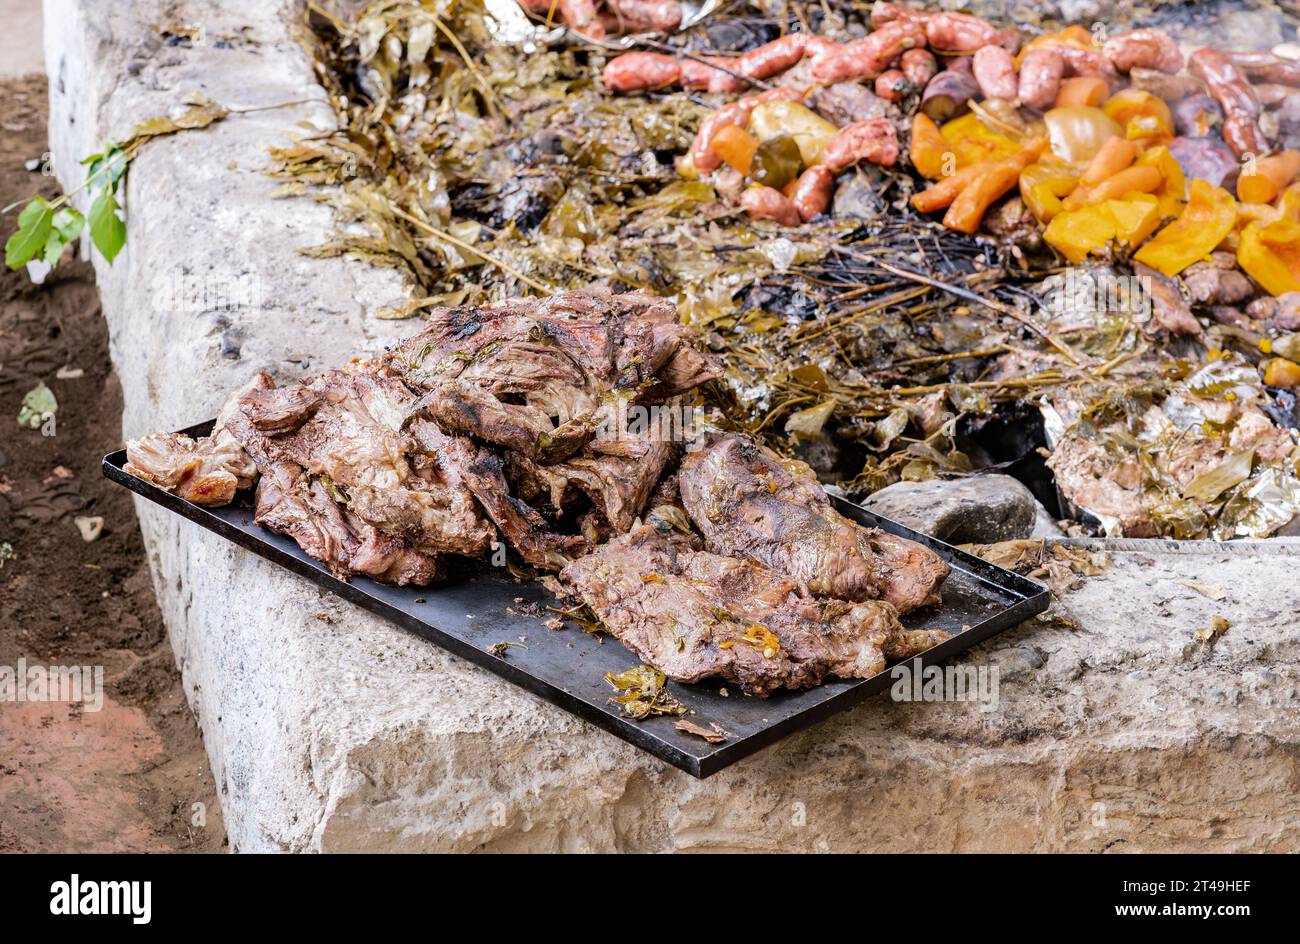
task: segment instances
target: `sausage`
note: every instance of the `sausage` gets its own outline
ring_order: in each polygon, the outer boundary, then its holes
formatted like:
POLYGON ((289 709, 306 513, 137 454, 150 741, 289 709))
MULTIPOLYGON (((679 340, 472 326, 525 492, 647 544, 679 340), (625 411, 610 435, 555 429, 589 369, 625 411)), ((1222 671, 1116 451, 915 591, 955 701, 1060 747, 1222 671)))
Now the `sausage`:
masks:
MULTIPOLYGON (((824 53, 841 49, 840 44, 798 32, 767 43, 734 58, 705 56, 678 60, 665 54, 639 51, 626 53, 613 60, 604 68, 605 85, 616 91, 663 88, 679 83, 686 88, 702 89, 716 93, 738 93, 750 87, 745 78, 762 80, 787 70, 803 58, 807 49, 816 49, 824 53)), ((650 7, 677 5, 677 0, 621 0, 625 4, 633 2, 650 7)))
POLYGON ((790 200, 797 210, 802 221, 807 222, 829 209, 835 182, 835 172, 824 165, 818 165, 806 169, 797 180, 790 200))
POLYGON ((982 47, 975 52, 972 63, 973 75, 984 98, 1015 99, 1018 95, 1019 82, 1015 63, 1010 54, 1001 46, 991 45, 982 47))
POLYGON ((1061 55, 1065 62, 1066 76, 1091 76, 1103 78, 1110 82, 1114 81, 1117 75, 1115 68, 1102 53, 1065 44, 1051 44, 1061 55))
POLYGON ((721 164, 721 158, 709 148, 713 137, 724 125, 734 125, 742 127, 747 124, 751 114, 758 105, 766 101, 798 101, 803 98, 804 90, 791 88, 777 88, 742 98, 718 109, 705 119, 694 140, 690 154, 695 167, 703 172, 713 171, 721 164))
POLYGON ((603 71, 603 80, 607 87, 614 91, 624 92, 645 89, 659 89, 677 84, 682 78, 682 64, 670 56, 652 52, 628 52, 610 61, 603 71))
POLYGON ((718 57, 701 56, 697 59, 685 59, 680 63, 681 73, 681 84, 688 89, 704 89, 713 93, 738 93, 749 87, 745 80, 732 75, 734 60, 718 57), (730 71, 714 68, 711 64, 721 65, 730 71))
POLYGON ((941 123, 961 113, 967 108, 968 102, 979 94, 979 86, 973 75, 959 68, 949 67, 935 76, 926 87, 922 97, 921 110, 937 123, 941 123))
POLYGON ((767 219, 776 221, 784 226, 795 226, 803 222, 802 217, 794 202, 772 187, 757 185, 745 190, 741 195, 740 204, 750 218, 757 220, 767 219))
POLYGON ((664 32, 676 30, 682 21, 682 8, 678 0, 606 0, 610 11, 602 20, 608 33, 655 32, 664 32))
POLYGON ((876 30, 887 24, 903 19, 910 19, 922 22, 928 18, 929 14, 882 0, 878 0, 873 5, 870 16, 871 27, 876 30))
POLYGON ((1118 72, 1127 74, 1135 67, 1154 69, 1167 74, 1177 74, 1184 67, 1184 57, 1176 42, 1166 33, 1160 30, 1143 28, 1115 36, 1105 43, 1102 52, 1118 72))
POLYGON ((1058 49, 1053 47, 1033 48, 1026 53, 1022 61, 1019 76, 1018 97, 1022 103, 1040 110, 1047 110, 1055 102, 1065 70, 1065 62, 1058 49))
POLYGON ((604 39, 605 31, 598 18, 594 0, 557 0, 557 8, 563 21, 567 27, 582 35, 595 39, 604 39))
POLYGON ((925 20, 925 31, 928 44, 933 50, 949 52, 973 52, 985 46, 994 45, 1002 38, 997 28, 983 20, 968 14, 942 12, 928 15, 925 20))
POLYGON ((1261 156, 1270 151, 1271 145, 1260 126, 1258 119, 1238 113, 1228 115, 1224 121, 1222 131, 1224 141, 1240 159, 1248 155, 1261 156))
POLYGON ((1207 85, 1210 93, 1224 111, 1223 139, 1239 158, 1247 154, 1261 155, 1269 150, 1269 143, 1258 123, 1261 106, 1254 89, 1225 53, 1210 48, 1204 48, 1194 51, 1189 60, 1189 70, 1207 85))
POLYGON ((826 146, 822 153, 820 164, 837 173, 863 160, 883 166, 892 166, 897 160, 899 149, 897 134, 892 124, 887 119, 877 118, 853 123, 842 128, 826 146))
POLYGON ((878 76, 885 71, 907 50, 924 46, 926 39, 925 29, 918 23, 905 18, 885 25, 865 37, 848 42, 835 51, 828 51, 814 58, 811 69, 812 80, 822 84, 878 76))
POLYGON ((918 88, 924 88, 939 70, 937 61, 932 53, 925 49, 915 48, 903 53, 900 60, 900 67, 904 75, 918 88))
POLYGON ((1224 53, 1214 49, 1203 48, 1195 51, 1188 61, 1190 71, 1204 82, 1212 95, 1220 104, 1227 115, 1238 114, 1258 117, 1260 105, 1251 86, 1242 73, 1224 53))
POLYGON ((785 71, 799 62, 804 56, 808 38, 807 33, 792 33, 757 47, 744 53, 733 61, 732 70, 749 78, 765 79, 785 71))
POLYGON ((1271 53, 1246 53, 1234 52, 1228 54, 1229 60, 1251 80, 1294 86, 1300 86, 1300 61, 1284 59, 1271 53))
POLYGON ((877 96, 891 102, 900 102, 913 87, 902 71, 898 69, 890 69, 883 73, 876 79, 874 87, 877 96))
POLYGON ((1023 44, 1023 38, 1021 34, 1017 29, 1010 27, 999 30, 995 42, 999 46, 1007 51, 1010 55, 1015 56, 1019 54, 1023 44))

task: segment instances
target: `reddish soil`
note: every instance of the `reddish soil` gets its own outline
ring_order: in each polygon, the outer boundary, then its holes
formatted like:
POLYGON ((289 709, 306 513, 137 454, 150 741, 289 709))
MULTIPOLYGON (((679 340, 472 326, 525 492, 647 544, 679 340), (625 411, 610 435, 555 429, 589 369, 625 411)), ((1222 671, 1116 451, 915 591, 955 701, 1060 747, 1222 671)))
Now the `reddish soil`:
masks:
MULTIPOLYGON (((91 703, 10 701, 0 685, 0 851, 219 851, 226 845, 220 810, 199 731, 187 705, 152 588, 135 514, 127 492, 101 477, 100 458, 120 445, 121 391, 112 367, 92 267, 69 253, 42 286, 33 285, 26 272, 0 268, 0 674, 19 666, 103 666, 104 694, 100 711, 91 703), (17 426, 16 419, 24 394, 43 381, 58 399, 54 436, 17 426), (103 531, 95 541, 85 542, 73 520, 78 516, 103 517, 103 531)), ((24 166, 46 151, 46 84, 43 77, 0 81, 0 208, 40 192, 50 197, 59 191, 54 179, 24 166)), ((0 241, 14 229, 16 210, 0 217, 0 241)))

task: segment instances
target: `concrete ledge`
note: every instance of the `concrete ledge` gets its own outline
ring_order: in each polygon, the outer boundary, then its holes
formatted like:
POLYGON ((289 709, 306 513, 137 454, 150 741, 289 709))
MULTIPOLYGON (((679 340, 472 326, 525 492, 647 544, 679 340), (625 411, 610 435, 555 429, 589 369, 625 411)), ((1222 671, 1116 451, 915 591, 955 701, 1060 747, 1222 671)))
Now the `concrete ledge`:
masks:
MULTIPOLYGON (((1289 558, 1125 551, 1110 574, 1089 581, 1060 606, 1080 627, 1038 622, 1006 633, 968 658, 1000 667, 1000 705, 992 712, 964 703, 902 704, 880 698, 701 782, 163 512, 142 503, 138 508, 162 609, 221 791, 232 850, 433 850, 1300 850, 1300 593, 1289 558), (1234 623, 1210 653, 1189 652, 1194 630, 1220 614, 1234 623), (1185 579, 1228 591, 1219 603, 1177 582, 1185 579)), ((289 356, 309 355, 313 372, 380 346, 405 327, 368 316, 404 294, 393 274, 343 260, 311 260, 293 250, 324 241, 329 211, 307 199, 272 201, 263 152, 306 118, 325 128, 332 119, 325 106, 301 106, 240 117, 147 145, 129 171, 129 243, 113 267, 96 263, 125 403, 124 436, 179 427, 213 415, 226 392, 262 367, 285 379, 303 371, 289 356), (224 284, 249 276, 264 289, 262 305, 230 311, 160 305, 155 280, 202 275, 224 284)), ((81 184, 80 158, 198 89, 226 105, 258 105, 321 96, 304 53, 288 36, 293 4, 252 0, 106 3, 93 0, 46 0, 46 51, 51 80, 50 139, 63 186, 81 184), (154 27, 171 22, 203 26, 209 42, 189 49, 164 45, 154 27)))

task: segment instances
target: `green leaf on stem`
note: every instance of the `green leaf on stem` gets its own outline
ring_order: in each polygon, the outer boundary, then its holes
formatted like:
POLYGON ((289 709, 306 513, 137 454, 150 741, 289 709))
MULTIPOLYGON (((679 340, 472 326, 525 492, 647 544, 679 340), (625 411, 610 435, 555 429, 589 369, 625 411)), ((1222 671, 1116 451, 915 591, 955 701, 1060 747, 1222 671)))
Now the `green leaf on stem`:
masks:
POLYGON ((52 229, 54 213, 48 201, 38 195, 22 211, 18 218, 18 230, 8 238, 5 247, 5 263, 11 269, 16 270, 43 251, 52 229))
POLYGON ((89 210, 89 225, 91 238, 94 244, 107 261, 111 264, 124 245, 126 238, 126 229, 125 224, 118 214, 119 207, 114 190, 107 186, 98 193, 89 210))

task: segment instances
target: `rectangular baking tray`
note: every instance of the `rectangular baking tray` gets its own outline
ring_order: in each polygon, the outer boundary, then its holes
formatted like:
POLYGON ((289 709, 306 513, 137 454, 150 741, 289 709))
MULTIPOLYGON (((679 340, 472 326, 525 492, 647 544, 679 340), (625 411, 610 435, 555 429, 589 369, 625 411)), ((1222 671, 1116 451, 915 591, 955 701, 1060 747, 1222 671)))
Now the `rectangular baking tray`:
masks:
MULTIPOLYGON (((570 622, 557 632, 542 625, 551 612, 538 616, 521 613, 526 604, 554 605, 554 598, 535 581, 519 582, 502 569, 469 564, 445 582, 427 587, 392 587, 359 576, 343 582, 301 551, 291 539, 254 525, 250 489, 229 507, 205 508, 185 501, 124 471, 126 450, 118 450, 102 460, 105 476, 151 501, 480 666, 697 777, 704 778, 785 737, 855 705, 892 685, 888 670, 866 680, 833 680, 808 691, 777 693, 766 700, 745 696, 736 687, 713 680, 693 685, 669 683, 670 691, 692 711, 684 717, 705 728, 716 723, 729 737, 717 745, 675 729, 673 716, 634 721, 608 700, 613 691, 603 677, 640 664, 617 640, 587 633, 570 622), (512 643, 501 656, 488 651, 499 642, 512 643)), ((908 614, 902 621, 910 628, 943 629, 955 635, 919 657, 919 668, 944 662, 981 641, 1046 610, 1050 593, 1038 584, 836 497, 837 510, 866 526, 880 528, 930 547, 952 566, 940 606, 908 614)), ((181 431, 196 438, 210 433, 213 420, 181 431)))

